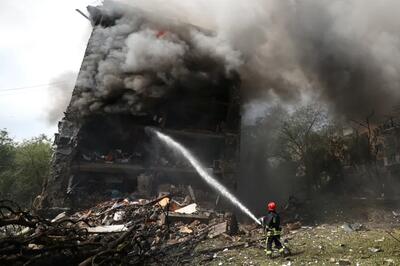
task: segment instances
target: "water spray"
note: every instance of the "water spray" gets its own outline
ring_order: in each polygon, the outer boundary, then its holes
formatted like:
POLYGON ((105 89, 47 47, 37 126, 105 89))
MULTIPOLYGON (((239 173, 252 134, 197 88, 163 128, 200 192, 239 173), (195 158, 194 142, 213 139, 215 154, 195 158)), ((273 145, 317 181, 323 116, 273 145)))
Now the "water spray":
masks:
POLYGON ((168 146, 173 149, 180 152, 190 163, 195 169, 202 179, 216 190, 221 193, 221 195, 230 201, 234 205, 238 207, 241 211, 247 215, 258 224, 262 224, 260 222, 251 211, 240 202, 233 194, 229 192, 227 188, 225 187, 213 177, 206 171, 204 166, 191 154, 191 152, 170 137, 152 128, 148 128, 145 130, 150 130, 155 133, 158 138, 168 146))

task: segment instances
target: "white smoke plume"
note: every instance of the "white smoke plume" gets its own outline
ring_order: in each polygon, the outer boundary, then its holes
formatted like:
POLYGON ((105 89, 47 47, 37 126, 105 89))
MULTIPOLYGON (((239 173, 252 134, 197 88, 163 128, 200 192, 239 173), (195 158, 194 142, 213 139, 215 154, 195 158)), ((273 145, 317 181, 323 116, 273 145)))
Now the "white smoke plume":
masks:
POLYGON ((46 119, 49 124, 53 125, 62 118, 71 98, 71 94, 73 90, 77 77, 77 73, 73 72, 65 72, 51 81, 51 84, 55 84, 48 88, 48 92, 50 99, 48 107, 45 111, 46 111, 46 119))

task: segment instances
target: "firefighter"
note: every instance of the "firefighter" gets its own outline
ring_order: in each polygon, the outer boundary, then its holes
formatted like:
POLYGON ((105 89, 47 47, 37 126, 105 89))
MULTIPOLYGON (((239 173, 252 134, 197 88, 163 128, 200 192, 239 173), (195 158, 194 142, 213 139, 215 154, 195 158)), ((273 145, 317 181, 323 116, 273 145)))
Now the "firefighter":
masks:
POLYGON ((261 218, 262 225, 267 238, 266 239, 266 253, 268 257, 272 257, 272 244, 274 243, 275 247, 279 250, 280 255, 285 255, 285 248, 280 241, 281 232, 280 221, 280 217, 278 213, 276 211, 276 203, 274 202, 269 202, 267 206, 268 214, 265 216, 261 218))

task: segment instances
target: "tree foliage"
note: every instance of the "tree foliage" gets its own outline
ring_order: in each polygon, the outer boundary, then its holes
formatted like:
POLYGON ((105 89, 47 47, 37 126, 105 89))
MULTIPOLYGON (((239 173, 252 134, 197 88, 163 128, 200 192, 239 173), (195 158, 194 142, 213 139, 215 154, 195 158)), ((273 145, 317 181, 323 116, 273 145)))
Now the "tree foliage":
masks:
POLYGON ((297 165, 297 170, 296 175, 305 178, 309 192, 321 189, 326 184, 337 181, 341 179, 342 165, 341 160, 343 156, 341 152, 343 150, 341 145, 340 138, 334 128, 334 121, 329 119, 326 111, 314 105, 301 106, 292 113, 283 121, 279 130, 279 141, 283 157, 287 160, 294 161, 297 165))
POLYGON ((290 110, 277 106, 269 108, 263 117, 259 119, 255 125, 244 127, 242 136, 249 150, 254 152, 254 156, 247 154, 247 161, 258 160, 258 174, 262 173, 260 166, 273 162, 273 164, 265 178, 271 177, 275 179, 279 177, 283 178, 283 169, 287 176, 290 168, 292 178, 286 179, 295 181, 304 186, 305 190, 309 193, 327 190, 334 191, 342 190, 344 182, 351 180, 346 179, 345 168, 370 164, 377 150, 370 147, 373 139, 370 135, 355 133, 349 136, 343 136, 343 124, 337 121, 324 109, 315 104, 311 104, 290 110))
POLYGON ((25 206, 29 205, 37 194, 38 195, 41 191, 43 181, 49 173, 52 150, 50 139, 43 135, 27 140, 18 143, 14 141, 5 130, 2 130, 0 134, 0 160, 1 164, 0 171, 0 197, 14 200, 25 206))
POLYGON ((0 191, 1 195, 0 196, 4 197, 6 189, 4 188, 10 187, 13 182, 13 172, 15 168, 15 155, 16 153, 15 144, 10 136, 6 130, 1 130, 0 133, 0 191))

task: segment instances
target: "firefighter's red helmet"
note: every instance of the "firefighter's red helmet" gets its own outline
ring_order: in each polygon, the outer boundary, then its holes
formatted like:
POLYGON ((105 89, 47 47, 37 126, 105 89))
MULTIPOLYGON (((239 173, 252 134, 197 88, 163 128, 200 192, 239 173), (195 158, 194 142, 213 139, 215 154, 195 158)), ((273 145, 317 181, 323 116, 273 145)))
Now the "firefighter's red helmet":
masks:
POLYGON ((269 202, 267 206, 268 211, 275 211, 276 209, 276 203, 274 202, 269 202))

